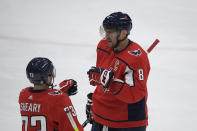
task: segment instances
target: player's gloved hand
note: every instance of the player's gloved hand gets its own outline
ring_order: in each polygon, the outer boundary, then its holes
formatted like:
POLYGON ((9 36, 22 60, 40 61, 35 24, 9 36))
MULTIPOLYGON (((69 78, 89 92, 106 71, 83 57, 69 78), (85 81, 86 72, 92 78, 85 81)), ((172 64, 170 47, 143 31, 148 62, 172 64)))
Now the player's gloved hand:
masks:
POLYGON ((86 114, 88 122, 92 124, 93 123, 93 119, 91 109, 92 104, 93 105, 92 101, 92 97, 93 93, 89 93, 87 96, 87 100, 86 109, 86 114))
POLYGON ((77 82, 76 81, 72 79, 70 79, 62 81, 59 85, 61 91, 65 93, 69 96, 77 94, 78 91, 77 86, 77 82))
POLYGON ((97 85, 101 84, 100 80, 101 74, 102 73, 104 69, 100 68, 92 67, 91 68, 87 73, 89 78, 90 85, 96 86, 97 85))
POLYGON ((108 88, 110 86, 111 82, 113 79, 114 75, 113 71, 107 70, 101 69, 103 68, 92 67, 87 73, 89 77, 90 85, 94 85, 92 86, 99 85, 103 85, 104 88, 108 88))

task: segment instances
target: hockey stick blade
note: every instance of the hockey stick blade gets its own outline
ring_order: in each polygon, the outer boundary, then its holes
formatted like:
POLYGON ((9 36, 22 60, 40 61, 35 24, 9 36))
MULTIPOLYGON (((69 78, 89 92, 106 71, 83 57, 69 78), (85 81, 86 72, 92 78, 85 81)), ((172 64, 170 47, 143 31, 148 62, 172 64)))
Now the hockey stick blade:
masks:
POLYGON ((150 53, 154 48, 160 41, 157 39, 156 39, 151 46, 147 49, 147 53, 150 53))

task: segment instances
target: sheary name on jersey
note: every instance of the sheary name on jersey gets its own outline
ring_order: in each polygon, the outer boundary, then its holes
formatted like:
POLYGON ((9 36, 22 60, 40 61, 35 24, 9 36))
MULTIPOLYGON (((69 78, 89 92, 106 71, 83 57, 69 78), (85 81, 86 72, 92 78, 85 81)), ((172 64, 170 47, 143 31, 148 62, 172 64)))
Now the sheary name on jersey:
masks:
POLYGON ((20 111, 31 112, 40 112, 41 104, 29 103, 20 103, 20 111))

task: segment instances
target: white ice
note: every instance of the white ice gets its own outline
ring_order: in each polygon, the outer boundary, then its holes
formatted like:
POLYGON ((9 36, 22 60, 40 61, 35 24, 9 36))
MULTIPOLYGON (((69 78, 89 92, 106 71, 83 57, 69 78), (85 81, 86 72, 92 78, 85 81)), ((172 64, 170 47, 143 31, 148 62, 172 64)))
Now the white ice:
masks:
MULTIPOLYGON (((78 81, 79 93, 71 98, 77 112, 80 123, 84 122, 86 118, 85 112, 86 94, 92 91, 96 88, 91 86, 90 87, 86 73, 91 66, 95 65, 97 44, 100 39, 98 31, 103 19, 109 14, 116 11, 120 11, 128 13, 131 17, 133 21, 133 28, 129 37, 132 40, 138 43, 145 49, 157 38, 161 41, 157 47, 149 54, 149 58, 151 65, 151 70, 148 82, 148 88, 149 96, 148 100, 149 118, 149 125, 146 131, 193 131, 197 130, 196 124, 197 122, 197 91, 195 82, 197 78, 197 46, 196 42, 197 26, 197 2, 193 0, 102 0, 0 0, 0 91, 0 130, 5 131, 21 131, 21 121, 18 102, 18 96, 20 91, 27 86, 31 85, 26 77, 25 70, 27 63, 33 58, 37 56, 48 57, 53 61, 57 71, 56 83, 68 78, 72 78, 78 81)), ((91 127, 89 124, 84 131, 89 131, 91 127)))

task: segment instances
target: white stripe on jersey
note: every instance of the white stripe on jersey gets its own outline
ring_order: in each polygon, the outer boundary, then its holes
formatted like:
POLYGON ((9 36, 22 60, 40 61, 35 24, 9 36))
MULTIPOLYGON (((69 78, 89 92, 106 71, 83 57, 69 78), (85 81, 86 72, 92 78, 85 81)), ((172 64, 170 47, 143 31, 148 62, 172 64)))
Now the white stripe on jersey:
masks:
POLYGON ((107 126, 103 126, 103 127, 102 131, 108 131, 108 127, 107 126))
POLYGON ((125 79, 125 83, 129 85, 130 86, 134 86, 134 78, 132 77, 134 77, 133 73, 135 72, 127 66, 126 67, 125 74, 126 72, 125 79))

